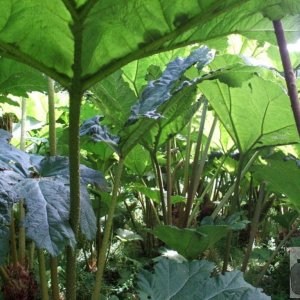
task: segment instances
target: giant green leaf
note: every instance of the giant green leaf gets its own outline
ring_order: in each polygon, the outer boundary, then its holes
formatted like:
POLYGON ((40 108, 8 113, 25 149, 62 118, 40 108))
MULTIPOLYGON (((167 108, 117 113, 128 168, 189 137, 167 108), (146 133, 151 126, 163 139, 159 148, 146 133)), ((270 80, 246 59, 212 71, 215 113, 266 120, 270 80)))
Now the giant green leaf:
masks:
POLYGON ((168 63, 178 57, 185 57, 190 53, 191 49, 190 47, 185 47, 177 49, 160 53, 134 61, 126 65, 122 68, 124 81, 125 79, 131 88, 139 98, 144 87, 148 84, 149 81, 154 80, 161 76, 160 72, 161 73, 165 68, 168 63), (154 77, 153 70, 156 70, 156 73, 154 77))
MULTIPOLYGON (((159 78, 153 81, 150 81, 141 94, 140 101, 134 104, 131 110, 131 114, 121 135, 121 139, 120 146, 124 154, 128 153, 136 143, 151 144, 157 145, 160 141, 163 128, 169 125, 178 118, 182 117, 179 126, 182 128, 189 120, 195 111, 199 104, 192 104, 196 96, 196 88, 193 81, 188 81, 185 75, 186 71, 194 65, 198 67, 199 71, 212 60, 213 55, 208 47, 201 47, 191 52, 189 56, 185 58, 178 58, 168 64, 165 70, 159 78)), ((170 131, 166 134, 174 134, 172 127, 168 127, 170 131)))
POLYGON ((279 154, 272 157, 266 158, 264 164, 258 165, 252 167, 254 177, 261 182, 266 182, 268 189, 274 192, 285 194, 290 202, 300 211, 300 201, 299 197, 300 193, 300 188, 299 184, 300 176, 299 162, 293 159, 289 159, 279 154))
MULTIPOLYGON (((228 38, 228 46, 227 51, 233 55, 228 56, 228 54, 224 56, 223 62, 226 63, 227 62, 231 64, 235 57, 242 57, 245 59, 253 62, 257 65, 263 65, 267 66, 272 67, 282 72, 283 68, 279 50, 277 45, 267 43, 263 43, 256 40, 252 40, 242 36, 238 35, 233 35, 228 38)), ((290 52, 289 53, 291 61, 293 68, 296 68, 300 62, 300 58, 297 52, 290 52)))
POLYGON ((47 91, 47 78, 41 73, 32 68, 25 65, 17 62, 11 59, 0 57, 0 94, 4 95, 11 94, 16 96, 20 96, 27 97, 27 93, 34 91, 38 91, 43 92, 47 91))
POLYGON ((180 263, 163 258, 155 265, 154 274, 143 269, 138 276, 138 289, 141 300, 151 299, 154 300, 188 300, 192 299, 211 300, 222 300, 226 299, 235 300, 250 300, 254 299, 263 300, 272 299, 261 292, 261 290, 252 286, 244 280, 241 272, 236 271, 224 273, 226 275, 210 276, 214 268, 213 263, 203 260, 198 261, 196 260, 180 263))
MULTIPOLYGON (((169 2, 126 1, 126 5, 122 5, 117 1, 100 1, 92 10, 87 20, 84 35, 84 44, 86 52, 83 58, 84 73, 91 74, 98 70, 112 68, 109 64, 111 60, 137 58, 155 52, 159 49, 167 49, 176 45, 205 41, 225 35, 235 31, 247 34, 255 34, 259 37, 265 33, 263 28, 271 22, 267 20, 258 12, 269 6, 274 6, 278 1, 263 2, 259 1, 222 1, 221 5, 219 1, 191 1, 187 3, 183 1, 177 1, 170 6, 169 2), (117 44, 111 43, 115 40, 117 44)), ((286 7, 291 3, 295 4, 289 11, 295 13, 300 10, 295 1, 290 1, 282 7, 286 7)))
MULTIPOLYGON (((37 155, 31 155, 19 150, 8 144, 11 135, 4 130, 0 130, 0 241, 3 242, 3 252, 0 251, 0 262, 6 252, 7 245, 5 240, 7 233, 7 227, 9 223, 9 210, 13 203, 23 199, 25 200, 26 208, 25 225, 28 237, 35 241, 38 247, 45 249, 51 254, 55 256, 61 253, 66 245, 74 246, 76 242, 74 234, 69 223, 70 190, 69 183, 69 158, 56 156, 50 157, 44 157, 37 155)), ((94 239, 96 235, 96 218, 90 202, 90 198, 86 186, 88 184, 94 184, 103 190, 107 188, 106 182, 103 176, 100 172, 81 165, 80 168, 81 173, 80 226, 82 232, 85 237, 90 240, 94 239)))
POLYGON ((171 138, 182 131, 187 125, 199 108, 202 103, 200 99, 194 102, 196 95, 196 89, 190 88, 184 93, 182 93, 182 98, 177 99, 176 104, 170 106, 169 110, 163 115, 167 116, 158 120, 151 130, 146 133, 141 142, 151 148, 153 147, 157 148, 171 138), (183 97, 185 98, 183 101, 183 97))
POLYGON ((299 142, 299 140, 290 106, 289 98, 281 86, 272 81, 264 79, 258 76, 255 76, 248 81, 243 83, 241 87, 232 87, 218 80, 206 81, 200 84, 200 88, 211 104, 224 126, 236 143, 240 151, 245 152, 251 149, 268 146, 294 143, 299 142))
POLYGON ((185 72, 192 66, 196 64, 199 71, 213 59, 213 54, 209 48, 206 47, 202 47, 191 52, 189 56, 185 58, 178 57, 174 61, 170 62, 160 78, 150 82, 142 92, 139 102, 132 106, 131 110, 131 114, 128 121, 130 123, 134 123, 141 117, 145 117, 157 119, 161 118, 161 116, 157 111, 157 109, 171 98, 171 96, 181 89, 187 82, 182 82, 182 78, 185 72))
POLYGON ((156 187, 148 187, 137 183, 132 185, 132 189, 141 193, 145 196, 157 203, 160 203, 160 198, 159 189, 156 187))
POLYGON ((200 282, 206 280, 212 272, 214 268, 213 263, 204 260, 202 261, 194 261, 182 263, 178 263, 174 261, 163 258, 155 265, 154 274, 150 273, 149 271, 143 270, 141 272, 138 276, 138 281, 139 295, 142 300, 147 299, 157 300, 176 299, 193 299, 197 293, 195 289, 200 282))
POLYGON ((133 91, 130 88, 128 83, 124 81, 121 71, 117 71, 111 75, 96 84, 93 88, 94 97, 94 101, 99 107, 104 117, 103 121, 113 125, 113 131, 116 132, 121 131, 123 127, 129 116, 131 107, 137 100, 137 98, 133 91))
MULTIPOLYGON (((92 1, 46 0, 41 2, 37 0, 28 1, 1 0, 0 25, 0 53, 31 65, 49 75, 68 87, 72 73, 72 65, 74 61, 74 36, 72 30, 72 20, 81 20, 82 32, 82 46, 80 59, 82 64, 85 87, 89 86, 113 72, 130 61, 162 51, 197 42, 203 42, 222 37, 234 32, 243 34, 248 37, 275 42, 271 21, 267 17, 276 18, 291 14, 297 14, 300 10, 300 3, 296 0, 287 0, 283 2, 276 0, 263 1, 257 0, 226 0, 221 3, 217 0, 205 1, 191 0, 187 2, 183 0, 177 1, 170 5, 169 1, 150 1, 131 0, 123 2, 116 0, 92 1)), ((296 37, 297 23, 294 19, 291 24, 287 18, 286 26, 288 39, 292 39, 296 37)))
POLYGON ((132 149, 126 157, 126 158, 124 162, 125 166, 128 168, 135 174, 142 176, 146 173, 145 172, 149 170, 151 166, 152 165, 151 160, 149 153, 145 148, 138 144, 132 149))
POLYGON ((216 300, 228 299, 233 300, 253 300, 251 299, 271 300, 271 297, 267 296, 266 294, 262 293, 261 289, 256 288, 245 281, 243 277, 243 273, 239 271, 232 271, 219 276, 210 278, 204 282, 199 290, 198 299, 209 300, 207 299, 216 300))
POLYGON ((26 203, 27 211, 25 219, 25 225, 27 236, 35 242, 38 248, 47 250, 51 255, 56 256, 62 252, 67 245, 74 247, 76 242, 74 234, 69 223, 69 204, 67 190, 65 186, 65 182, 60 178, 57 180, 51 179, 29 179, 25 180, 18 186, 19 196, 24 198, 26 203))
POLYGON ((22 179, 22 176, 17 173, 13 171, 2 169, 0 166, 0 178, 1 176, 0 185, 0 246, 1 244, 0 251, 0 266, 6 262, 6 258, 9 251, 10 239, 10 232, 9 227, 10 229, 11 215, 12 206, 17 200, 17 196, 14 190, 15 185, 22 179))
POLYGON ((154 228, 153 234, 163 241, 170 247, 175 250, 179 253, 187 258, 196 258, 204 251, 215 244, 215 243, 226 235, 228 231, 228 227, 220 225, 221 226, 213 225, 205 225, 201 226, 196 229, 192 229, 188 228, 181 229, 174 226, 169 226, 159 225, 154 228))
MULTIPOLYGON (((67 245, 74 247, 76 242, 75 237, 69 222, 69 213, 70 197, 68 183, 65 177, 57 176, 41 178, 24 179, 15 187, 19 198, 25 199, 26 208, 25 225, 27 236, 35 242, 38 248, 45 249, 53 256, 59 255, 67 245)), ((96 237, 96 219, 90 203, 89 196, 84 186, 81 186, 81 198, 80 225, 82 233, 90 240, 96 237)))

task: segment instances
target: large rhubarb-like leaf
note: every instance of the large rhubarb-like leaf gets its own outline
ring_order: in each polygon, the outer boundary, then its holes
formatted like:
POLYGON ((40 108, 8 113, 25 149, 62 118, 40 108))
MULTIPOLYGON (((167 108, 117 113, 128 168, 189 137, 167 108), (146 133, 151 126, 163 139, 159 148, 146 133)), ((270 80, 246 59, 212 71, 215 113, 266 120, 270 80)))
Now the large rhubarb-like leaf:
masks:
POLYGON ((271 298, 261 292, 261 290, 252 286, 245 281, 241 272, 234 271, 225 273, 225 275, 221 275, 210 277, 214 268, 214 264, 204 260, 179 263, 173 260, 161 258, 154 268, 154 273, 144 270, 138 275, 138 289, 141 300, 151 299, 154 300, 188 300, 192 299, 211 300, 221 300, 225 299, 240 300, 249 300, 253 299, 266 300, 271 298))
POLYGON ((105 118, 103 121, 112 125, 115 133, 121 131, 130 114, 130 110, 132 105, 137 101, 137 97, 122 76, 122 72, 119 70, 96 84, 93 88, 94 95, 93 99, 94 101, 100 109, 105 118))
POLYGON ((184 228, 186 229, 181 229, 174 226, 169 226, 159 225, 153 229, 153 234, 166 243, 170 247, 175 250, 179 253, 187 258, 196 258, 207 249, 215 244, 215 243, 226 235, 228 231, 228 227, 220 225, 205 225, 201 226, 196 229, 184 228))
POLYGON ((80 129, 80 136, 85 136, 89 137, 87 142, 100 143, 100 142, 112 148, 114 151, 119 152, 118 144, 119 142, 119 137, 111 135, 107 127, 101 125, 100 122, 103 118, 102 116, 96 116, 85 121, 84 122, 80 129))
POLYGON ((300 174, 299 161, 292 158, 288 158, 281 154, 277 154, 265 159, 266 164, 257 165, 252 167, 254 177, 261 182, 265 182, 268 188, 273 192, 284 194, 287 196, 289 201, 300 211, 300 201, 299 197, 300 193, 300 185, 299 187, 300 174))
POLYGON ((200 88, 211 104, 224 126, 236 143, 240 151, 245 152, 251 149, 267 146, 296 143, 299 139, 296 128, 288 97, 280 85, 270 80, 266 80, 258 76, 255 76, 248 81, 243 83, 241 87, 232 87, 218 80, 206 81, 200 84, 200 88))
POLYGON ((4 264, 9 250, 9 245, 10 239, 9 235, 10 231, 9 229, 11 218, 11 211, 13 203, 17 201, 17 196, 14 190, 15 185, 23 178, 19 174, 9 170, 0 170, 0 219, 0 265, 4 264))
POLYGON ((161 118, 161 114, 157 113, 157 108, 166 102, 178 91, 185 85, 186 81, 182 80, 181 78, 187 69, 196 64, 199 71, 213 59, 213 54, 209 48, 205 47, 200 48, 195 50, 186 58, 177 58, 169 64, 159 79, 150 82, 146 88, 144 89, 139 102, 134 105, 131 110, 132 112, 128 122, 131 123, 135 122, 141 117, 145 117, 157 119, 161 118))
MULTIPOLYGON (((38 172, 40 176, 44 177, 48 177, 60 175, 66 178, 69 176, 69 160, 67 157, 59 156, 53 156, 51 157, 46 157, 41 160, 37 164, 33 165, 38 172)), ((107 190, 108 188, 107 183, 102 173, 98 171, 94 170, 83 165, 80 165, 80 171, 81 179, 82 183, 87 184, 94 184, 98 186, 102 190, 107 190)))
POLYGON ((25 221, 27 236, 35 242, 38 248, 47 250, 51 255, 56 256, 60 254, 67 245, 74 247, 75 243, 76 243, 74 234, 69 223, 69 203, 67 189, 65 182, 62 178, 47 178, 42 179, 25 179, 17 188, 20 197, 24 198, 27 210, 25 221))
POLYGON ((142 176, 144 175, 146 171, 151 170, 151 159, 149 153, 145 148, 138 144, 132 149, 126 157, 125 161, 124 162, 126 167, 128 168, 135 174, 142 176))
MULTIPOLYGON (((30 155, 15 148, 7 143, 11 136, 6 131, 0 130, 0 198, 1 206, 5 211, 0 211, 0 241, 3 242, 3 255, 0 251, 0 262, 6 252, 7 240, 6 238, 8 221, 7 216, 8 212, 13 203, 23 199, 25 200, 26 208, 25 225, 28 237, 35 241, 37 247, 45 249, 51 254, 56 256, 61 253, 66 245, 75 246, 75 240, 74 234, 69 223, 70 192, 69 183, 69 158, 57 156, 49 157, 44 157, 36 155, 30 155)), ((80 166, 81 176, 81 186, 80 227, 83 235, 90 240, 95 238, 96 234, 96 218, 90 202, 90 198, 86 186, 88 184, 94 184, 103 190, 107 190, 107 184, 101 172, 89 168, 83 165, 80 166)))
POLYGON ((47 78, 43 74, 39 72, 34 69, 10 59, 0 57, 0 94, 4 95, 11 94, 16 96, 20 96, 27 97, 27 93, 33 91, 38 91, 43 92, 47 91, 47 78))
MULTIPOLYGON (((26 209, 25 226, 28 237, 35 241, 38 248, 46 249, 51 255, 58 256, 63 250, 66 245, 73 247, 76 243, 74 234, 69 223, 69 216, 70 196, 68 182, 65 177, 57 176, 52 177, 25 179, 16 187, 19 198, 25 199, 26 209)), ((96 237, 96 219, 90 201, 88 193, 85 187, 81 185, 81 210, 80 227, 83 234, 90 240, 96 237)))
MULTIPOLYGON (((72 30, 72 18, 82 20, 82 26, 83 36, 81 56, 85 88, 110 74, 131 61, 155 53, 189 44, 208 41, 222 37, 232 33, 240 33, 248 37, 269 41, 275 43, 275 38, 272 30, 272 24, 268 18, 276 19, 291 14, 296 14, 300 12, 300 5, 298 0, 288 0, 284 1, 272 0, 267 1, 253 0, 244 1, 234 0, 219 1, 215 0, 205 2, 196 0, 179 0, 171 4, 167 1, 149 1, 132 0, 124 2, 117 0, 89 1, 77 1, 47 0, 43 1, 33 0, 29 2, 23 1, 2 0, 0 16, 0 49, 1 55, 6 55, 22 61, 39 69, 64 84, 69 85, 73 73, 72 68, 74 61, 74 38, 72 30)), ((297 38, 297 22, 286 21, 287 36, 289 40, 297 38)))
POLYGON ((134 92, 136 96, 140 97, 143 90, 147 85, 149 81, 154 80, 160 77, 167 64, 172 61, 178 57, 184 57, 188 56, 191 50, 191 47, 184 47, 177 49, 160 53, 134 61, 131 63, 126 65, 122 68, 123 74, 123 78, 128 82, 130 87, 134 92))
POLYGON ((42 157, 37 155, 35 156, 31 156, 25 152, 22 151, 8 144, 8 142, 11 136, 7 131, 1 129, 0 132, 0 168, 2 169, 13 170, 23 176, 29 176, 33 170, 33 160, 36 161, 40 160, 42 157))
POLYGON ((199 107, 199 103, 193 103, 196 97, 196 88, 193 81, 188 81, 184 73, 195 64, 199 71, 212 60, 213 55, 207 47, 202 47, 195 50, 186 58, 178 58, 168 64, 161 77, 149 83, 142 92, 140 100, 132 108, 131 113, 121 137, 120 147, 122 152, 126 155, 137 143, 152 144, 158 144, 166 140, 169 134, 175 134, 171 125, 172 122, 177 122, 177 127, 182 128, 189 120, 195 111, 199 107), (163 130, 168 127, 167 131, 163 130))
POLYGON ((202 284, 199 290, 198 299, 209 300, 209 299, 214 300, 228 299, 237 300, 250 300, 254 299, 265 300, 271 300, 271 297, 267 296, 268 295, 262 293, 261 289, 256 288, 251 285, 245 281, 243 277, 243 273, 238 271, 231 271, 233 272, 228 272, 224 275, 220 275, 216 277, 209 278, 204 282, 202 284))

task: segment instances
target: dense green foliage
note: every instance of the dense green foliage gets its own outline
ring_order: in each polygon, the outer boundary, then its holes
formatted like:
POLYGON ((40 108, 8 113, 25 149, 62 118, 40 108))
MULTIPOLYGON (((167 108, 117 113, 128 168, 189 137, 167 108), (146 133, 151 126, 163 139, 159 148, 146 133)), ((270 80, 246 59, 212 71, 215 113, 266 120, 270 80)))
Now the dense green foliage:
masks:
MULTIPOLYGON (((289 245, 297 245, 299 200, 299 138, 284 81, 272 20, 283 20, 287 40, 294 43, 299 37, 299 0, 240 0, 174 1, 118 0, 66 0, 24 1, 0 0, 0 274, 3 285, 2 294, 5 299, 18 298, 32 290, 32 297, 60 299, 59 291, 68 299, 138 299, 270 299, 255 286, 265 286, 270 294, 278 290, 270 288, 270 278, 274 278, 276 255, 289 245), (34 102, 42 107, 49 118, 36 110, 34 102), (272 257, 265 248, 275 248, 272 257), (250 283, 245 282, 242 272, 231 269, 241 269, 250 283), (69 104, 63 99, 67 89, 69 104), (48 292, 47 282, 51 282, 52 292, 48 292), (49 77, 57 81, 53 87, 49 77), (36 277, 40 287, 37 291, 36 277)), ((294 68, 300 63, 299 55, 291 55, 294 68)))

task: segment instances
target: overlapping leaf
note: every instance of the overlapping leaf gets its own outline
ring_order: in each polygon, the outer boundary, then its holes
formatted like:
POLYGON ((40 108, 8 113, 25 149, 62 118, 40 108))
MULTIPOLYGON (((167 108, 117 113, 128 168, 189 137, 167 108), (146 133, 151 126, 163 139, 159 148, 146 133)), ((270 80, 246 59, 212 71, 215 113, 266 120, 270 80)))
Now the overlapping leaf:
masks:
POLYGON ((294 159, 289 159, 281 154, 277 154, 271 157, 265 159, 266 164, 257 165, 252 167, 254 177, 261 182, 265 182, 270 190, 274 192, 285 194, 290 202, 300 211, 300 201, 299 196, 300 192, 300 188, 299 184, 300 176, 299 162, 294 159))
POLYGON ((128 168, 134 173, 140 176, 144 176, 145 172, 151 169, 151 159, 148 151, 138 144, 132 149, 126 157, 126 158, 124 162, 126 167, 128 168))
POLYGON ((32 156, 8 144, 9 135, 6 131, 2 130, 0 132, 1 139, 0 137, 0 168, 2 169, 13 170, 19 174, 23 176, 29 176, 33 169, 33 163, 32 165, 33 160, 38 161, 42 159, 42 157, 37 155, 38 156, 32 156))
POLYGON ((27 211, 25 221, 25 226, 28 237, 35 241, 38 248, 47 250, 51 255, 56 256, 68 245, 73 247, 76 243, 74 234, 69 223, 69 195, 65 186, 66 182, 61 178, 57 178, 34 179, 25 179, 17 188, 20 196, 22 196, 25 200, 27 211))
POLYGON ((166 69, 160 78, 154 81, 151 81, 145 89, 144 89, 139 102, 134 105, 131 110, 131 115, 128 121, 129 124, 136 122, 141 116, 156 119, 161 118, 161 114, 157 112, 157 108, 159 107, 169 100, 176 92, 180 91, 185 84, 189 84, 189 81, 180 81, 181 77, 185 72, 188 69, 195 64, 197 64, 197 68, 201 70, 206 65, 213 59, 213 54, 209 48, 205 47, 194 50, 187 58, 177 58, 168 64, 166 69))
POLYGON ((118 132, 122 129, 130 114, 130 109, 133 104, 137 101, 137 97, 122 76, 122 71, 119 70, 98 83, 93 87, 94 97, 94 101, 99 108, 100 108, 101 112, 105 117, 103 121, 113 125, 114 132, 118 132))
MULTIPOLYGON (((46 157, 30 155, 11 146, 8 143, 9 134, 2 130, 0 134, 0 226, 0 240, 3 245, 3 250, 0 254, 0 261, 4 260, 7 249, 7 240, 8 228, 10 217, 10 210, 13 203, 23 199, 25 200, 26 208, 25 225, 28 237, 35 241, 38 247, 47 250, 50 254, 55 256, 61 253, 66 245, 74 246, 76 242, 73 232, 69 223, 70 192, 69 183, 69 160, 65 157, 46 157)), ((103 190, 107 189, 106 181, 101 173, 81 165, 81 196, 80 225, 82 233, 89 239, 93 239, 96 234, 96 219, 90 202, 90 198, 86 188, 86 184, 94 184, 103 190)))
POLYGON ((39 72, 34 69, 10 59, 0 57, 0 95, 4 95, 11 94, 17 96, 27 97, 27 93, 34 91, 38 91, 43 92, 47 91, 47 78, 43 74, 39 72))
POLYGON ((80 129, 80 136, 88 136, 91 141, 95 143, 100 142, 102 142, 107 145, 111 147, 114 151, 119 152, 119 148, 118 145, 119 141, 119 137, 115 136, 112 135, 105 126, 100 125, 100 121, 104 118, 101 116, 96 116, 85 121, 84 122, 80 129))
POLYGON ((138 289, 141 300, 151 299, 154 300, 187 300, 194 299, 209 300, 207 299, 216 300, 227 299, 240 300, 249 300, 253 299, 266 300, 271 298, 261 292, 261 290, 252 286, 245 281, 241 272, 229 272, 211 278, 211 274, 214 268, 214 264, 204 260, 199 261, 195 260, 188 262, 179 263, 175 261, 161 258, 154 268, 154 273, 144 270, 138 275, 138 289))
MULTIPOLYGON (((37 170, 40 176, 45 177, 57 176, 59 175, 65 178, 69 177, 69 160, 67 157, 59 156, 54 156, 48 157, 42 159, 38 164, 34 164, 35 169, 37 170)), ((94 170, 83 165, 80 165, 80 171, 81 179, 82 183, 87 184, 94 184, 98 186, 101 190, 107 190, 107 184, 104 177, 101 172, 94 170)))
POLYGON ((84 43, 86 52, 83 60, 84 74, 91 74, 99 70, 107 68, 112 60, 134 59, 151 54, 159 49, 166 49, 179 45, 198 42, 202 42, 227 35, 233 32, 239 32, 248 36, 256 35, 256 38, 274 41, 274 36, 264 29, 268 25, 272 26, 271 22, 265 18, 261 12, 264 8, 276 6, 286 13, 295 13, 300 11, 299 5, 295 0, 282 4, 277 1, 262 2, 257 0, 247 1, 221 1, 200 2, 193 0, 188 2, 178 1, 170 6, 167 2, 159 3, 155 2, 145 3, 130 1, 123 5, 116 1, 102 1, 97 3, 91 12, 86 23, 84 35, 84 43), (144 26, 139 26, 142 20, 144 26), (114 39, 118 43, 113 45, 114 39))
POLYGON ((181 229, 174 226, 169 226, 159 225, 153 229, 153 234, 166 243, 170 247, 185 257, 190 259, 192 258, 196 258, 207 249, 215 244, 219 240, 224 237, 225 237, 228 231, 228 227, 220 225, 205 225, 201 226, 196 229, 192 229, 188 228, 181 229))
MULTIPOLYGON (((83 46, 81 59, 86 87, 113 72, 130 61, 164 50, 172 49, 184 45, 208 41, 225 36, 231 33, 241 33, 248 37, 275 42, 271 21, 266 16, 274 19, 290 14, 300 13, 300 6, 298 0, 287 0, 281 3, 277 0, 263 1, 256 0, 244 1, 236 0, 218 1, 201 2, 194 0, 187 2, 183 0, 177 1, 170 6, 169 2, 143 2, 136 0, 131 0, 121 4, 118 0, 108 0, 92 2, 80 0, 69 5, 74 8, 69 11, 61 0, 48 0, 42 1, 34 0, 29 3, 25 1, 8 1, 2 0, 0 18, 0 52, 32 65, 53 75, 62 84, 69 85, 72 74, 72 67, 74 56, 74 39, 71 28, 72 21, 71 14, 81 13, 85 14, 83 20, 83 46), (81 11, 75 12, 79 6, 81 11), (91 7, 90 11, 85 9, 91 7)), ((287 37, 292 40, 296 36, 297 22, 290 22, 288 18, 286 23, 287 37)))
POLYGON ((183 128, 188 122, 199 106, 199 103, 194 103, 196 96, 196 88, 193 81, 188 81, 184 74, 191 66, 196 65, 200 71, 212 58, 212 53, 206 46, 195 50, 187 58, 178 58, 169 64, 161 77, 149 83, 142 93, 140 101, 135 104, 132 108, 132 112, 127 122, 127 127, 124 129, 120 145, 123 153, 128 153, 136 143, 151 144, 156 146, 162 142, 166 141, 169 135, 175 134, 174 129, 183 128))
POLYGON ((8 170, 0 170, 0 176, 3 180, 0 180, 0 240, 1 244, 0 251, 0 265, 4 264, 9 250, 9 244, 10 240, 9 238, 10 232, 9 228, 11 219, 11 211, 13 203, 17 201, 17 196, 15 193, 14 188, 15 184, 23 177, 12 171, 8 170))
POLYGON ((123 78, 128 82, 130 87, 134 92, 137 97, 140 97, 143 90, 149 81, 158 79, 162 74, 162 72, 170 61, 172 61, 178 57, 184 57, 188 56, 191 50, 191 47, 183 47, 178 49, 177 49, 160 53, 134 61, 126 65, 122 68, 123 74, 123 78))
POLYGON ((232 87, 218 80, 206 81, 200 84, 200 88, 213 107, 224 126, 236 143, 241 152, 245 152, 251 149, 266 146, 295 143, 299 142, 294 119, 290 107, 290 103, 287 95, 281 86, 270 80, 266 80, 255 75, 252 79, 243 83, 241 87, 232 87))

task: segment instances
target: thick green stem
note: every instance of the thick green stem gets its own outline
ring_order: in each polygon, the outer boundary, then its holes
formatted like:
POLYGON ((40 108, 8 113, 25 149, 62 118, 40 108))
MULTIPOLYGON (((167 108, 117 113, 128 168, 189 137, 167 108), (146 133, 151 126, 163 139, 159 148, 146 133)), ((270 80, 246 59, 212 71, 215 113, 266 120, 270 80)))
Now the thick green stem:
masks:
POLYGON ((188 130, 186 146, 185 154, 184 167, 184 182, 183 186, 182 195, 185 196, 188 190, 189 182, 189 168, 190 160, 191 142, 191 127, 192 121, 190 121, 188 125, 188 130))
POLYGON ((242 265, 241 270, 242 272, 246 272, 248 263, 249 261, 252 250, 253 244, 258 227, 259 223, 259 219, 261 211, 263 201, 265 197, 265 183, 262 183, 260 187, 259 194, 255 208, 253 219, 251 223, 250 235, 248 244, 247 248, 242 265))
POLYGON ((201 148, 205 122, 208 103, 206 99, 205 98, 200 123, 197 141, 194 158, 191 179, 189 187, 187 200, 186 205, 185 212, 182 225, 184 227, 187 225, 191 210, 195 193, 199 184, 199 178, 196 177, 199 173, 198 169, 199 167, 200 148, 201 148))
POLYGON ((204 197, 207 193, 211 191, 214 183, 214 181, 219 174, 223 165, 226 160, 228 156, 229 155, 225 155, 220 163, 219 167, 218 168, 208 184, 202 193, 199 199, 197 199, 197 201, 194 206, 188 221, 187 226, 188 227, 190 226, 197 213, 199 209, 200 204, 201 204, 204 197))
MULTIPOLYGON (((205 165, 206 160, 207 160, 209 148, 214 132, 217 122, 217 117, 215 117, 212 124, 205 146, 205 147, 201 154, 201 159, 198 167, 196 171, 196 182, 199 182, 205 165)), ((192 192, 192 198, 194 199, 195 196, 198 188, 198 186, 196 183, 192 192)))
POLYGON ((227 270, 228 265, 230 256, 230 252, 232 240, 232 234, 233 236, 232 230, 230 230, 227 235, 226 241, 226 245, 224 255, 222 271, 222 274, 224 274, 227 270))
MULTIPOLYGON (((231 195, 234 191, 236 184, 234 183, 227 191, 222 199, 218 205, 215 209, 211 216, 214 219, 227 202, 231 195)), ((257 150, 250 159, 244 168, 241 174, 241 178, 243 178, 247 172, 250 167, 256 159, 258 155, 259 152, 257 150)))
POLYGON ((33 270, 34 268, 34 264, 35 248, 35 243, 32 241, 30 244, 29 252, 28 261, 28 268, 29 270, 33 270))
POLYGON ((9 282, 9 278, 10 279, 6 269, 5 267, 1 266, 0 269, 0 276, 3 282, 5 283, 9 282))
POLYGON ((12 209, 11 216, 10 231, 11 249, 11 253, 12 261, 14 266, 17 267, 18 262, 17 249, 16 240, 15 223, 15 219, 13 214, 13 210, 12 209))
POLYGON ((26 98, 22 98, 21 105, 21 130, 20 145, 20 149, 23 151, 25 151, 26 133, 26 98))
MULTIPOLYGON (((240 182, 243 176, 244 155, 242 154, 241 154, 238 165, 236 181, 235 182, 234 189, 234 193, 230 209, 229 210, 229 214, 233 214, 237 209, 239 205, 239 192, 240 182)), ((222 273, 225 273, 227 270, 230 255, 232 239, 233 238, 233 234, 232 229, 228 234, 227 236, 226 247, 224 254, 223 264, 222 273)))
MULTIPOLYGON (((25 216, 24 201, 20 199, 19 206, 19 218, 20 222, 19 229, 19 241, 18 246, 19 244, 19 262, 23 265, 25 265, 26 242, 26 239, 25 228, 23 224, 25 216)), ((20 149, 25 152, 26 132, 26 98, 22 98, 21 109, 22 113, 21 118, 21 132, 20 145, 20 149)))
POLYGON ((48 79, 48 104, 49 124, 49 141, 50 155, 52 156, 56 155, 56 126, 55 107, 55 100, 54 102, 55 95, 54 86, 54 82, 49 76, 48 79))
MULTIPOLYGON (((56 128, 55 105, 55 97, 54 82, 49 76, 48 78, 48 103, 49 125, 49 140, 50 156, 55 156, 56 154, 56 128)), ((58 262, 56 257, 50 257, 51 282, 52 298, 54 300, 59 300, 60 296, 59 295, 58 272, 57 273, 58 262)))
POLYGON ((26 239, 25 228, 23 224, 25 217, 25 211, 24 204, 24 200, 20 200, 19 205, 19 218, 20 222, 19 229, 19 239, 18 243, 19 247, 19 260, 20 264, 25 265, 26 244, 26 239))
POLYGON ((171 199, 172 191, 172 176, 171 165, 172 161, 171 152, 171 140, 170 138, 167 142, 167 150, 166 148, 167 156, 167 164, 166 168, 167 182, 167 223, 168 225, 172 225, 172 203, 171 199))
MULTIPOLYGON (((77 93, 71 90, 70 93, 70 115, 69 138, 69 154, 70 166, 69 164, 70 172, 70 216, 69 221, 76 238, 78 237, 79 226, 80 216, 80 174, 79 170, 80 160, 79 132, 80 105, 82 93, 77 93)), ((69 245, 67 248, 67 266, 66 299, 71 300, 76 299, 76 249, 72 249, 69 245)), ((76 87, 73 88, 76 90, 76 87)))
POLYGON ((56 257, 50 257, 50 262, 51 280, 51 285, 52 299, 55 300, 59 300, 60 298, 59 291, 58 270, 57 272, 58 267, 58 262, 56 257))
MULTIPOLYGON (((69 92, 70 99, 69 110, 69 161, 70 183, 70 214, 69 221, 76 238, 78 237, 80 214, 80 173, 79 169, 80 165, 80 141, 79 134, 80 110, 83 93, 81 78, 82 70, 81 66, 82 54, 82 43, 83 21, 79 19, 74 21, 74 23, 71 28, 74 36, 74 58, 72 83, 69 92)), ((76 299, 76 250, 68 246, 67 249, 67 259, 66 272, 67 276, 66 281, 66 300, 72 300, 76 299)))
POLYGON ((167 224, 167 210, 164 196, 164 192, 163 179, 161 169, 155 153, 152 152, 151 155, 152 160, 154 165, 154 168, 158 185, 160 194, 160 199, 162 208, 164 224, 167 224))
POLYGON ((236 179, 234 185, 234 192, 233 197, 231 202, 231 206, 229 210, 229 213, 233 213, 238 209, 239 205, 239 192, 241 179, 243 178, 243 169, 245 157, 244 154, 241 154, 238 163, 236 179))
POLYGON ((94 290, 93 291, 92 300, 100 300, 100 294, 103 278, 104 269, 106 260, 106 255, 109 243, 114 214, 117 203, 117 198, 119 190, 123 168, 124 163, 123 158, 120 158, 117 169, 113 189, 111 203, 110 205, 106 223, 101 247, 99 251, 99 256, 98 260, 96 277, 94 290))
POLYGON ((46 276, 45 260, 45 256, 43 251, 42 249, 38 249, 38 254, 39 268, 40 286, 40 291, 41 295, 40 295, 42 300, 48 300, 49 298, 48 292, 48 288, 46 276))

